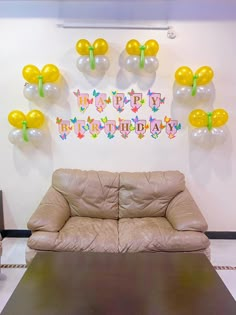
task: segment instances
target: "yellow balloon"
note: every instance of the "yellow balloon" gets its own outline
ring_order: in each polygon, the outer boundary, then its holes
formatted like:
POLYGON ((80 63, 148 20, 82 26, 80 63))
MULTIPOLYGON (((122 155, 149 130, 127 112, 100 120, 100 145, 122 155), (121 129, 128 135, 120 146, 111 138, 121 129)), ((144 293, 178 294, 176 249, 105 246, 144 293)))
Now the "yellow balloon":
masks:
POLYGON ((148 56, 155 56, 159 50, 159 45, 157 41, 152 39, 151 39, 145 42, 146 49, 145 50, 145 55, 148 56))
POLYGON ((30 128, 39 128, 43 125, 44 121, 44 116, 42 112, 38 110, 32 110, 26 115, 27 127, 30 128))
POLYGON ((133 39, 129 41, 128 42, 126 45, 126 50, 128 54, 133 55, 140 55, 140 46, 141 46, 139 42, 137 40, 133 39))
POLYGON ((192 126, 200 128, 200 127, 204 127, 208 125, 208 117, 206 112, 200 109, 196 109, 191 112, 189 116, 189 121, 192 126))
POLYGON ((223 109, 217 109, 212 112, 212 126, 215 127, 219 127, 224 125, 228 120, 228 113, 223 109))
POLYGON ((18 110, 13 110, 15 111, 10 112, 8 116, 8 120, 10 124, 16 128, 21 129, 22 127, 22 122, 26 120, 26 118, 23 112, 22 112, 18 110))
POLYGON ((198 75, 197 84, 200 85, 204 85, 210 83, 214 75, 214 73, 212 69, 208 66, 201 66, 195 73, 195 75, 198 75))
POLYGON ((89 48, 91 45, 88 40, 84 39, 82 39, 78 41, 76 45, 76 49, 79 54, 82 55, 89 55, 89 48))
POLYGON ((187 66, 183 66, 179 68, 178 68, 175 73, 175 78, 176 82, 182 85, 186 85, 191 86, 193 83, 193 74, 192 70, 188 67, 187 66))
POLYGON ((41 74, 39 69, 34 65, 30 65, 32 64, 28 65, 27 65, 23 68, 22 73, 23 76, 26 81, 30 83, 38 83, 38 76, 41 74))
POLYGON ((95 40, 93 44, 94 50, 94 55, 104 55, 108 50, 108 43, 106 42, 107 41, 101 38, 99 38, 95 40))
POLYGON ((54 82, 59 79, 60 74, 59 70, 55 65, 51 64, 48 64, 44 66, 41 72, 41 73, 43 77, 43 82, 54 82))

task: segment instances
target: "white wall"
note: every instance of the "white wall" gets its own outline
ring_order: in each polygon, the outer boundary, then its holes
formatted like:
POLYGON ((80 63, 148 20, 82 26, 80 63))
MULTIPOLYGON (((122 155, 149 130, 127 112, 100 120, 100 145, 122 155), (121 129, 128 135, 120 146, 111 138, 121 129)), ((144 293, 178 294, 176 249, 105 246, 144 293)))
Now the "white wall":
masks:
MULTIPOLYGON (((192 2, 176 1, 168 1, 162 12, 164 19, 169 16, 169 24, 174 26, 177 36, 174 40, 168 39, 165 31, 136 30, 66 29, 57 27, 58 17, 64 13, 58 9, 58 2, 21 2, 21 9, 17 8, 17 1, 12 6, 11 1, 0 2, 0 37, 1 41, 0 60, 0 106, 1 110, 0 121, 1 138, 0 188, 3 192, 5 229, 26 228, 27 221, 49 186, 53 170, 63 167, 86 169, 99 169, 114 171, 142 171, 178 169, 186 175, 186 183, 209 224, 209 230, 236 231, 235 197, 236 173, 235 165, 236 143, 234 136, 236 129, 236 113, 235 109, 236 91, 236 44, 235 37, 236 21, 233 14, 235 7, 234 2, 228 1, 226 11, 222 14, 223 7, 221 3, 213 8, 210 1, 199 7, 192 2), (133 136, 126 140, 116 137, 112 141, 101 135, 97 140, 87 137, 81 141, 72 136, 64 142, 59 138, 55 121, 57 116, 68 119, 75 116, 80 117, 73 92, 78 88, 83 92, 90 92, 95 88, 100 91, 109 93, 115 89, 126 92, 132 88, 136 91, 145 93, 150 88, 166 97, 166 103, 160 111, 160 118, 175 113, 172 102, 174 77, 175 70, 181 65, 188 65, 194 70, 203 65, 210 65, 216 74, 213 80, 216 91, 214 108, 222 107, 229 112, 228 137, 224 144, 210 149, 194 146, 190 140, 186 117, 182 117, 183 128, 172 141, 163 136, 157 141, 148 136, 141 140, 133 136), (40 68, 47 63, 52 63, 58 66, 68 86, 68 97, 58 104, 38 106, 29 103, 23 96, 24 79, 21 74, 22 68, 31 62, 40 68), (151 38, 157 39, 160 45, 158 56, 160 64, 155 80, 149 86, 141 78, 125 81, 128 75, 119 68, 119 58, 127 41, 133 37, 143 42, 151 38), (20 148, 13 146, 8 140, 8 133, 12 129, 7 118, 10 111, 17 109, 27 112, 32 108, 41 110, 47 118, 45 139, 42 145, 36 149, 30 144, 20 148), (104 78, 98 82, 93 83, 77 70, 75 64, 78 57, 74 48, 77 41, 82 37, 92 41, 99 37, 105 38, 110 45, 109 56, 112 64, 104 78)), ((104 113, 115 120, 118 116, 114 110, 108 110, 104 113)), ((150 111, 146 106, 140 116, 148 119, 150 111)), ((103 116, 92 110, 88 114, 98 119, 103 116)), ((158 6, 150 1, 148 5, 158 6)), ((142 3, 136 3, 142 10, 142 3)))

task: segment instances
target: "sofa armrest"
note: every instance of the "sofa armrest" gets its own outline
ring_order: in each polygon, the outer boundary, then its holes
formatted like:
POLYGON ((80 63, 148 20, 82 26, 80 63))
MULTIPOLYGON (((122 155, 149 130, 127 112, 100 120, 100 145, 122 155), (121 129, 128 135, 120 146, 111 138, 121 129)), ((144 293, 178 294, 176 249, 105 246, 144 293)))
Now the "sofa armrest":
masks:
POLYGON ((168 220, 176 230, 185 231, 185 230, 205 232, 208 228, 207 223, 197 205, 193 199, 189 191, 185 187, 185 190, 181 192, 175 197, 171 201, 168 206, 166 212, 166 217, 168 220))
POLYGON ((68 204, 66 200, 61 193, 60 193, 52 187, 50 187, 46 194, 37 208, 29 220, 27 226, 30 230, 35 231, 43 231, 56 232, 60 230, 64 225, 70 216, 70 209, 68 204))

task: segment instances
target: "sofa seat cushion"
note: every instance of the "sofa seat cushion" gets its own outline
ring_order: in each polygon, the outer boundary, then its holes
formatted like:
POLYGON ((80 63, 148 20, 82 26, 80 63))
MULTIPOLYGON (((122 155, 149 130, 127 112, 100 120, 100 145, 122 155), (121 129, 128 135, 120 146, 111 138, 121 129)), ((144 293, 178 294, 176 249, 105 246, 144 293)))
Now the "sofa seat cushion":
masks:
POLYGON ((151 252, 162 251, 195 251, 207 248, 209 245, 209 240, 204 233, 193 231, 176 231, 165 217, 158 217, 154 218, 148 217, 150 218, 126 218, 120 219, 118 224, 119 238, 119 252, 143 252, 147 251, 151 252))
POLYGON ((60 231, 56 233, 39 231, 32 234, 28 241, 28 247, 39 250, 71 251, 81 251, 104 252, 118 252, 118 225, 117 220, 107 219, 100 219, 84 217, 71 217, 60 231))

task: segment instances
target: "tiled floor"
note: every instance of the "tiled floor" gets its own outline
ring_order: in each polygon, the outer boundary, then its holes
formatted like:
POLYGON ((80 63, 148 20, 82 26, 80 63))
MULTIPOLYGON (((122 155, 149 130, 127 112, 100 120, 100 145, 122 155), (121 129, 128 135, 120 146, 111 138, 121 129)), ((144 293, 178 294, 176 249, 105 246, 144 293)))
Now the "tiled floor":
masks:
MULTIPOLYGON (((214 266, 216 266, 216 270, 230 292, 236 301, 236 240, 211 240, 211 261, 214 266)), ((23 238, 5 238, 3 241, 3 254, 1 258, 1 264, 5 267, 10 267, 9 264, 16 265, 20 265, 25 264, 25 253, 26 243, 27 239, 23 238)), ((0 312, 1 312, 24 273, 26 269, 21 266, 17 266, 22 268, 2 268, 0 274, 0 312)))

